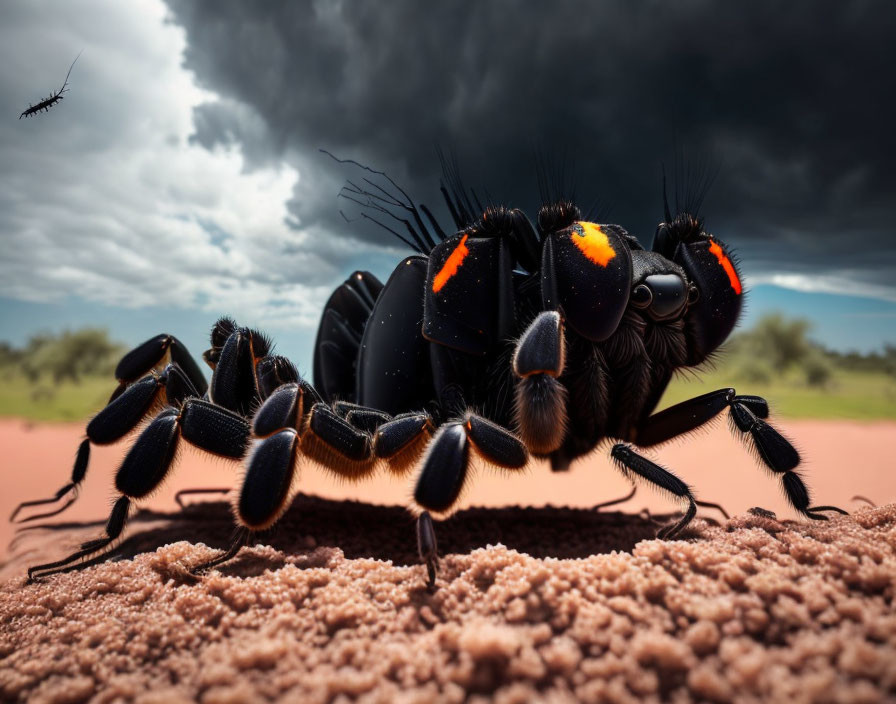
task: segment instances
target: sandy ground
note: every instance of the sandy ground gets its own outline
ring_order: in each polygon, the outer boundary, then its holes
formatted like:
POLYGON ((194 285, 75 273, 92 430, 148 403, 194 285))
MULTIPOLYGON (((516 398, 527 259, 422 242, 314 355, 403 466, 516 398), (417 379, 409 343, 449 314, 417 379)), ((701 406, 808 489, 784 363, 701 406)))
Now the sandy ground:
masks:
MULTIPOLYGON (((834 504, 850 509, 859 505, 849 499, 860 493, 882 504, 896 501, 896 462, 892 451, 896 441, 896 422, 801 421, 791 420, 777 424, 804 454, 803 474, 817 504, 834 504)), ((784 518, 796 517, 783 498, 778 479, 759 469, 751 455, 721 422, 705 431, 646 453, 692 484, 698 498, 723 504, 732 515, 760 505, 784 518)), ((601 450, 564 473, 551 473, 546 463, 534 462, 525 470, 514 474, 481 467, 472 476, 460 506, 565 506, 585 508, 626 494, 630 487, 601 450)), ((69 479, 75 451, 83 435, 83 425, 61 424, 29 425, 17 420, 0 420, 0 474, 3 478, 3 490, 0 494, 0 518, 7 516, 20 501, 50 496, 69 479)), ((394 478, 387 473, 358 484, 346 484, 314 465, 302 468, 297 487, 301 492, 332 499, 348 499, 383 505, 405 504, 410 494, 409 478, 394 478)), ((173 498, 176 490, 191 487, 228 487, 238 482, 239 466, 189 448, 182 452, 171 476, 155 496, 141 505, 166 512, 177 508, 173 498)), ((96 520, 105 518, 115 497, 112 487, 115 470, 128 444, 127 440, 113 447, 93 447, 89 470, 79 501, 59 517, 68 520, 96 520)), ((665 497, 644 487, 624 508, 635 514, 644 506, 657 513, 676 509, 665 497)), ((0 557, 13 534, 13 527, 0 519, 0 557)), ((712 510, 705 515, 720 517, 712 510)))
MULTIPOLYGON (((724 425, 652 454, 696 486, 700 497, 721 502, 736 516, 728 522, 709 510, 680 541, 656 541, 657 524, 671 519, 668 501, 644 489, 620 510, 592 511, 593 504, 625 493, 628 486, 601 454, 557 475, 538 462, 514 476, 478 470, 464 502, 492 508, 466 508, 437 526, 442 564, 436 591, 429 591, 415 553, 413 521, 403 508, 408 482, 382 477, 357 485, 340 485, 318 467, 303 468, 299 496, 279 524, 221 569, 196 581, 186 569, 226 546, 234 526, 226 502, 203 502, 175 511, 172 496, 179 487, 230 485, 238 467, 186 451, 172 480, 134 516, 112 560, 28 585, 23 577, 26 566, 67 555, 78 543, 97 536, 109 510, 111 479, 123 448, 97 449, 79 502, 58 519, 62 526, 25 531, 0 568, 0 701, 41 703, 327 701, 406 702, 607 702, 710 701, 863 702, 896 701, 896 502, 873 510, 848 500, 856 492, 882 503, 896 501, 891 455, 896 423, 788 422, 783 428, 803 450, 816 501, 850 507, 854 514, 824 523, 792 521, 774 477, 762 473, 724 425), (743 512, 756 504, 777 512, 779 521, 743 512)), ((82 430, 79 426, 33 426, 11 421, 0 423, 4 486, 0 510, 9 512, 19 500, 50 494, 66 480, 82 430)))
MULTIPOLYGON (((184 568, 211 556, 231 527, 226 503, 202 503, 173 516, 140 513, 116 560, 28 585, 16 575, 0 585, 0 701, 35 703, 114 702, 228 704, 238 702, 575 702, 879 702, 896 700, 896 503, 822 523, 782 522, 748 514, 714 528, 700 519, 682 540, 658 541, 652 522, 627 514, 576 509, 476 509, 460 512, 440 526, 444 557, 437 590, 429 592, 407 537, 411 525, 403 509, 299 496, 277 530, 224 567, 195 581, 184 568), (503 544, 478 547, 497 537, 503 544)), ((43 546, 30 556, 44 558, 59 535, 43 531, 27 541, 43 546)), ((84 540, 91 529, 66 530, 67 538, 84 540)))

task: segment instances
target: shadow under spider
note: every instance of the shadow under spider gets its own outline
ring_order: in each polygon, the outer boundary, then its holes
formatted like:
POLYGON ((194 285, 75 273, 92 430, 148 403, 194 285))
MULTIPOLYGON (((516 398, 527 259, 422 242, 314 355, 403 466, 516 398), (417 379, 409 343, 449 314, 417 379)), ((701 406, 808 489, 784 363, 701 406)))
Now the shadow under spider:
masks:
MULTIPOLYGON (((642 515, 603 510, 556 507, 467 508, 436 524, 440 555, 463 554, 498 543, 536 558, 582 558, 615 550, 630 552, 639 541, 654 538, 660 524, 672 519, 671 515, 656 516, 653 520, 642 515)), ((380 506, 351 501, 337 501, 299 494, 285 514, 271 530, 256 535, 248 545, 267 544, 291 556, 311 553, 307 538, 313 537, 315 547, 339 548, 347 558, 388 560, 397 566, 418 565, 414 519, 402 506, 380 506)), ((195 543, 201 542, 215 549, 226 549, 235 528, 229 504, 219 501, 188 504, 182 512, 169 513, 141 510, 133 515, 128 525, 128 535, 112 552, 80 563, 78 569, 108 560, 128 559, 169 543, 185 540, 195 543)), ((49 531, 69 530, 79 540, 101 533, 104 520, 80 525, 70 523, 35 525, 33 540, 37 541, 49 531)), ((231 562, 238 574, 275 569, 292 560, 272 562, 244 554, 231 562)), ((24 555, 13 555, 11 560, 20 562, 24 555)), ((298 560, 297 567, 308 566, 298 560)))

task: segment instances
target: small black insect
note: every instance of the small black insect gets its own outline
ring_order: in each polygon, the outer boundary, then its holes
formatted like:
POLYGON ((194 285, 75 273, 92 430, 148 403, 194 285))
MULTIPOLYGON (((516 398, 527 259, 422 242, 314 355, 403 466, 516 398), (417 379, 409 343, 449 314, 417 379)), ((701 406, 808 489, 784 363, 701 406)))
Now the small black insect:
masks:
POLYGON ((826 520, 821 511, 842 511, 834 506, 811 506, 808 490, 796 470, 801 456, 766 420, 770 412, 766 400, 724 388, 653 413, 675 370, 702 365, 728 336, 739 318, 744 290, 736 263, 724 242, 707 232, 691 207, 673 216, 664 195, 664 215, 649 250, 619 225, 591 223, 571 200, 545 196, 534 226, 521 210, 497 206, 483 207, 476 195, 462 186, 455 165, 443 159, 442 191, 457 230, 447 237, 429 210, 415 204, 390 178, 364 166, 370 176, 348 185, 341 195, 400 223, 407 235, 391 230, 418 253, 402 260, 384 285, 368 272, 356 272, 332 294, 324 309, 314 351, 312 386, 257 332, 224 318, 215 323, 205 360, 213 370, 210 386, 182 344, 170 334, 154 337, 124 356, 115 372, 120 383, 109 404, 88 425, 70 481, 54 497, 19 506, 50 504, 67 497, 69 506, 86 472, 91 444, 109 444, 123 437, 162 404, 130 449, 116 474, 117 499, 103 535, 64 559, 30 568, 29 578, 66 570, 113 544, 125 526, 132 502, 150 494, 169 473, 180 439, 217 455, 244 460, 246 470, 232 506, 239 527, 228 551, 193 570, 202 571, 232 558, 254 533, 271 527, 287 507, 298 465, 311 461, 349 480, 363 478, 383 466, 396 474, 416 470, 413 495, 419 553, 433 584, 439 563, 432 516, 449 514, 467 485, 471 455, 508 470, 521 470, 532 456, 548 459, 554 471, 566 471, 572 461, 605 443, 616 466, 632 481, 647 481, 683 504, 684 517, 659 531, 662 538, 678 535, 694 517, 698 503, 687 483, 634 449, 655 446, 692 431, 728 410, 734 432, 747 440, 765 467, 780 476, 790 504, 809 519, 826 520))
POLYGON ((72 63, 62 86, 59 90, 35 105, 31 106, 20 114, 19 119, 23 117, 29 117, 42 111, 46 112, 53 106, 60 101, 64 99, 62 94, 68 90, 67 86, 69 77, 72 69, 82 52, 81 51, 72 63))

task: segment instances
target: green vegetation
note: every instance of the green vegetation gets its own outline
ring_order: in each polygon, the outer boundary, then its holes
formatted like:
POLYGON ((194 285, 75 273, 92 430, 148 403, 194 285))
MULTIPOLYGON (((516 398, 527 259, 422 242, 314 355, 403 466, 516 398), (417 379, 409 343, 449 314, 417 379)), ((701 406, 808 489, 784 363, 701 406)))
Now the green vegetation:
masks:
POLYGON ((58 335, 43 334, 31 338, 23 349, 15 348, 6 343, 0 343, 0 416, 14 416, 41 421, 73 421, 85 419, 104 406, 116 385, 113 373, 118 360, 127 350, 124 346, 109 340, 107 331, 98 329, 83 329, 58 335))
POLYGON ((681 376, 672 381, 659 407, 666 407, 700 394, 733 385, 741 393, 759 395, 767 398, 776 416, 804 418, 845 418, 859 420, 896 419, 896 378, 879 372, 833 369, 824 387, 811 386, 806 380, 801 369, 763 382, 752 381, 723 360, 717 367, 692 378, 681 376))
POLYGON ((104 406, 117 384, 112 376, 95 377, 85 377, 78 383, 66 381, 58 385, 46 380, 33 384, 22 375, 8 375, 0 372, 0 417, 19 417, 37 421, 84 421, 104 406))
MULTIPOLYGON (((808 340, 809 322, 774 314, 763 317, 753 329, 734 336, 715 361, 715 366, 700 374, 684 373, 672 381, 660 405, 664 407, 708 391, 732 385, 742 393, 757 394, 768 398, 776 414, 787 417, 873 419, 896 419, 896 346, 887 346, 883 352, 869 355, 833 353, 808 340)), ((0 342, 0 416, 13 416, 39 421, 80 421, 102 408, 116 385, 113 370, 126 348, 109 340, 105 330, 87 329, 55 335, 38 335, 20 349, 0 342)))
POLYGON ((815 418, 847 418, 861 420, 896 418, 896 346, 887 346, 883 354, 860 355, 856 353, 842 354, 827 350, 813 342, 807 336, 810 326, 807 320, 785 318, 782 314, 770 314, 761 318, 753 329, 736 335, 724 347, 713 367, 698 375, 686 373, 672 381, 659 407, 665 407, 702 393, 732 385, 742 393, 761 395, 768 399, 775 413, 781 416, 815 418))

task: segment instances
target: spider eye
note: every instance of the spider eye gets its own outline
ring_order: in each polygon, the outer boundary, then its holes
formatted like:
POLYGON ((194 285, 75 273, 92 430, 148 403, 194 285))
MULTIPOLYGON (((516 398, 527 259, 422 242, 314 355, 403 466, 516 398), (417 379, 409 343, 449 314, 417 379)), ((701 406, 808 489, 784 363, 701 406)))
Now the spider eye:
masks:
POLYGON ((636 308, 647 308, 652 303, 653 295, 650 287, 645 284, 640 284, 633 289, 630 299, 630 301, 636 308))
POLYGON ((690 284, 688 288, 688 295, 687 302, 689 306, 694 304, 698 301, 700 297, 700 293, 698 288, 694 284, 690 284))

